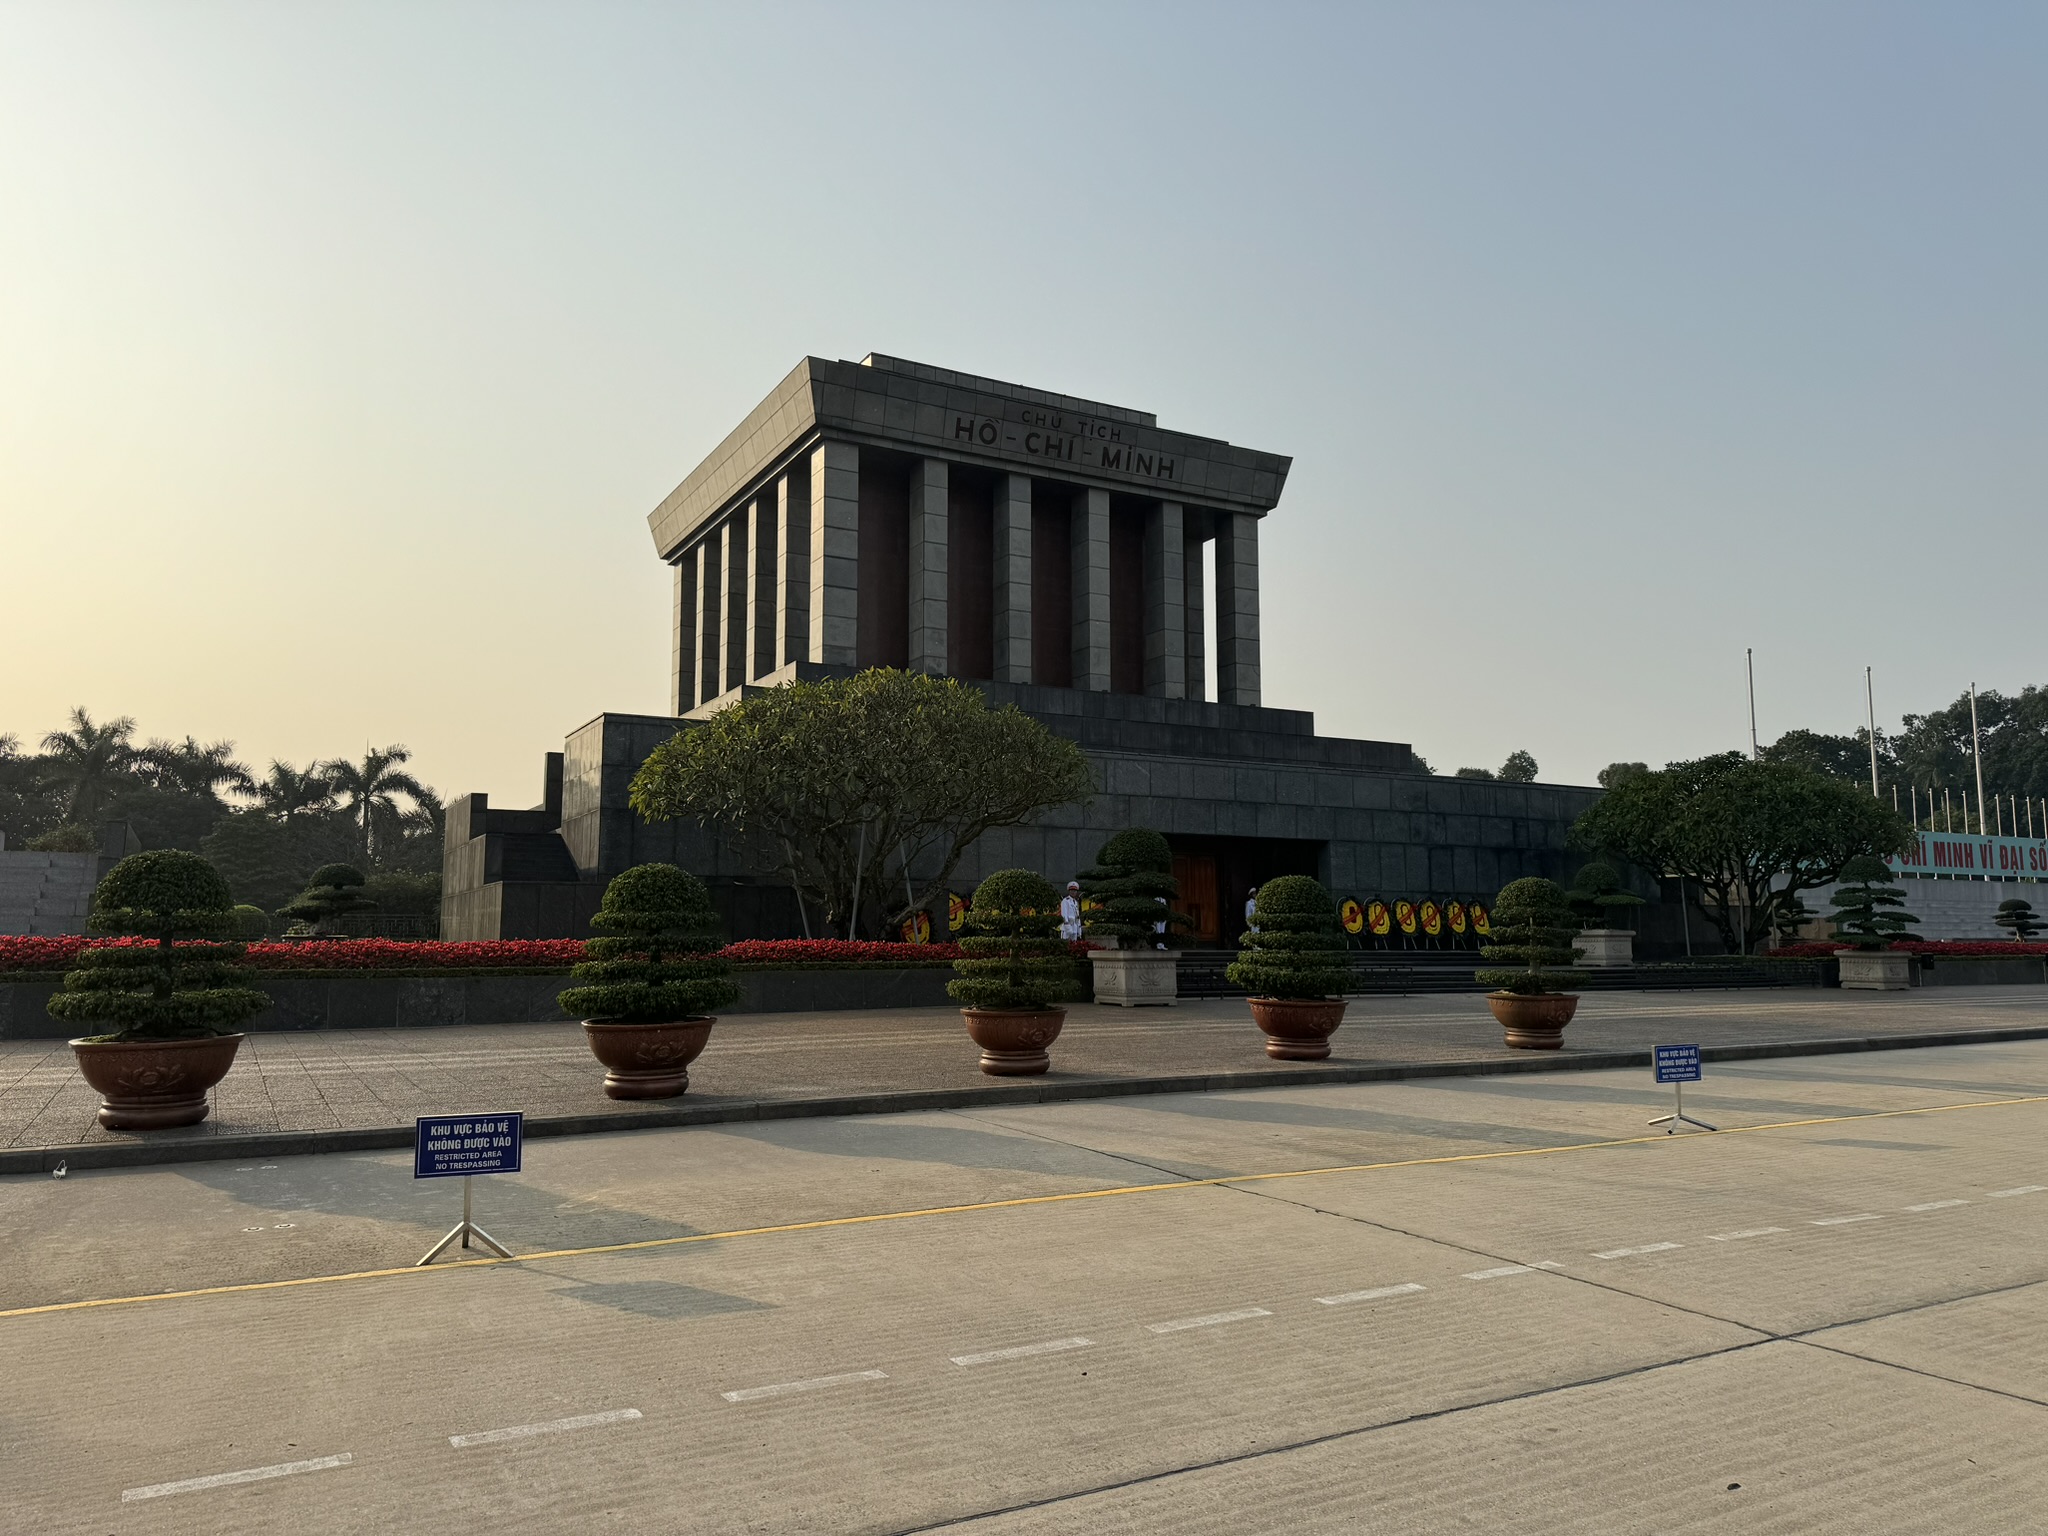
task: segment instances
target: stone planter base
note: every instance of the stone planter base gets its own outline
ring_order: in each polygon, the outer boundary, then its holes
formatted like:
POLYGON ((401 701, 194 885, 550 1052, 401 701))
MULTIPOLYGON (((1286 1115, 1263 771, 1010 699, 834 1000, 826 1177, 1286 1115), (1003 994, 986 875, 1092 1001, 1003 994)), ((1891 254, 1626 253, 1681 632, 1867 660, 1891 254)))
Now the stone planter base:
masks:
POLYGON ((1908 953, 1884 950, 1876 951, 1841 950, 1837 952, 1841 986, 1846 989, 1877 990, 1905 990, 1911 988, 1914 957, 1908 953))
POLYGON ((1323 1060, 1331 1054, 1329 1038, 1341 1024, 1347 1004, 1343 999, 1282 999, 1253 997, 1248 1000, 1254 1020, 1267 1037, 1264 1048, 1269 1057, 1282 1060, 1323 1060))
POLYGON ((1486 995, 1491 1011, 1504 1028, 1505 1043, 1509 1048, 1554 1050, 1561 1049, 1563 1030, 1574 1016, 1579 999, 1576 995, 1551 995, 1529 996, 1496 991, 1486 995))
POLYGON ((1579 932, 1572 943, 1583 952, 1575 964, 1588 968, 1610 968, 1627 967, 1633 964, 1632 948, 1633 932, 1628 930, 1588 929, 1579 932))
POLYGON ((716 1020, 715 1016, 666 1022, 634 1023, 585 1020, 582 1026, 593 1054, 607 1069, 603 1087, 607 1096, 619 1100, 666 1098, 682 1095, 689 1086, 688 1065, 703 1051, 716 1020))
POLYGON ((1088 953, 1092 969, 1094 998, 1097 1003, 1126 1006, 1173 1005, 1177 998, 1177 959, 1173 951, 1145 950, 1096 950, 1088 953))
POLYGON ((113 1130, 147 1130, 189 1126, 203 1121, 209 1114, 208 1093, 228 1074, 244 1036, 239 1033, 191 1039, 108 1042, 74 1039, 70 1041, 82 1078, 103 1097, 97 1115, 100 1125, 113 1130))
POLYGON ((1062 1008, 1042 1009, 995 1009, 963 1008, 962 1013, 970 1039, 981 1048, 980 1070, 987 1075, 1041 1075, 1049 1069, 1050 1060, 1047 1048, 1062 1032, 1066 1011, 1062 1008))

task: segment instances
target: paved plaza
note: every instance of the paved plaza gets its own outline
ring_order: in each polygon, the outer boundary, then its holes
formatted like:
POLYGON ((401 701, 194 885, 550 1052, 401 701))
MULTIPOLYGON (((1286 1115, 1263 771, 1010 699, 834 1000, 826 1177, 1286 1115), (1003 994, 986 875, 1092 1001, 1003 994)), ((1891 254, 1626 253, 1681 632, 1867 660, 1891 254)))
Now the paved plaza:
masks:
POLYGON ((405 1268, 453 1217, 453 1187, 413 1182, 403 1153, 344 1154, 0 1179, 0 1333, 11 1369, 0 1491, 15 1527, 40 1532, 380 1532, 483 1520, 505 1530, 1129 1532, 1987 1532, 2037 1529, 2048 1472, 2048 1041, 1765 1060, 1716 1066, 1687 1103, 1728 1134, 1644 1135, 1669 1098, 1641 1070, 1420 1080, 672 1129, 534 1143, 523 1174, 478 1181, 478 1217, 522 1258, 425 1272, 405 1268))
MULTIPOLYGON (((256 1034, 248 1037, 207 1121, 189 1131, 149 1133, 153 1147, 234 1135, 409 1129, 418 1115, 482 1108, 523 1110, 530 1118, 608 1116, 610 1126, 669 1116, 742 1117, 758 1105, 888 1108, 915 1094, 1014 1096, 1020 1091, 1079 1096, 1177 1082, 1242 1084, 1245 1075, 1337 1073, 1380 1068, 1408 1072, 1549 1068, 1674 1040, 1737 1047, 2048 1027, 2048 988, 1984 987, 1889 994, 1820 990, 1593 993, 1585 997, 1563 1053, 1509 1052, 1480 996, 1438 995, 1354 1000, 1325 1066, 1269 1061, 1242 999, 1185 1002, 1170 1010, 1077 1005, 1053 1051, 1053 1072, 1043 1079, 993 1079, 980 1073, 956 1009, 734 1016, 720 1022, 682 1100, 627 1105, 604 1098, 599 1069, 574 1023, 256 1034)), ((79 1077, 65 1042, 0 1041, 0 1150, 141 1142, 145 1137, 101 1130, 93 1118, 98 1099, 79 1077)))

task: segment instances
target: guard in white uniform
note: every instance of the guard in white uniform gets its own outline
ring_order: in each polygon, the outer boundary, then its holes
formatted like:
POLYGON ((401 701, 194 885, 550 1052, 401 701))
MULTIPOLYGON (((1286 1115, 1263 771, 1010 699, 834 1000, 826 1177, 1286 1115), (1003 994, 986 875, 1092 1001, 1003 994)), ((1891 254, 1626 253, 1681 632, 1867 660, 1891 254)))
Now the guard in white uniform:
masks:
POLYGON ((1070 881, 1060 905, 1061 924, 1060 929, 1061 938, 1070 942, 1080 940, 1083 935, 1080 895, 1080 888, 1077 881, 1070 881))

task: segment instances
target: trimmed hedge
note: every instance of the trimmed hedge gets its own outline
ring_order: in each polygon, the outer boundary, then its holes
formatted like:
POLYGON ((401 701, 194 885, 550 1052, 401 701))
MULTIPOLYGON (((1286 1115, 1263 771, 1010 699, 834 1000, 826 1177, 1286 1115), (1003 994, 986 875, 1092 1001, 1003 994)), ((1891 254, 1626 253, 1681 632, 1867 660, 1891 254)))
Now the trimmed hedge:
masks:
POLYGON ((574 967, 573 976, 585 985, 563 990, 558 1002, 571 1016, 618 1023, 656 1023, 703 1017, 738 1000, 741 989, 727 977, 727 962, 717 957, 718 918, 707 889, 697 877, 670 864, 650 863, 629 868, 610 882, 591 925, 610 932, 585 944, 588 959, 574 967))

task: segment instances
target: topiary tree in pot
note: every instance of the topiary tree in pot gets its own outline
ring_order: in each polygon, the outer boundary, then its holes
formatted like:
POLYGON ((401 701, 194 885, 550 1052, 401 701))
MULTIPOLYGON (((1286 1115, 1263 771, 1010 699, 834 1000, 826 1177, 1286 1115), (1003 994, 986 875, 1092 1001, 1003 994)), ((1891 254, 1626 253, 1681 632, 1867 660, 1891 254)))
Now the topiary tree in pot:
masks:
POLYGON ((378 904, 363 893, 366 877, 362 872, 347 864, 333 863, 316 869, 303 892, 292 902, 279 910, 278 915, 294 921, 295 927, 289 936, 304 938, 342 937, 340 918, 353 913, 376 910, 378 904))
POLYGON ((1912 937, 1911 930, 1920 920, 1904 909, 1904 897, 1889 866, 1881 858, 1865 854, 1846 860, 1829 900, 1837 939, 1852 946, 1837 955, 1841 986, 1852 990, 1903 990, 1911 986, 1912 955, 1890 949, 1895 939, 1912 937))
POLYGON ((1503 1027, 1507 1046, 1528 1049, 1560 1049, 1563 1030, 1575 1013, 1578 997, 1567 990, 1588 980, 1585 972, 1569 969, 1581 951, 1573 944, 1580 925, 1568 896, 1555 882, 1535 876, 1511 882, 1499 892, 1490 914, 1490 943, 1481 948, 1482 957, 1497 967, 1475 971, 1477 981, 1493 989, 1488 995, 1489 1008, 1503 1027))
POLYGON ((721 946, 718 917, 705 885, 695 876, 669 864, 651 863, 632 867, 611 880, 591 924, 604 932, 586 943, 587 959, 573 968, 572 977, 581 984, 561 991, 557 1001, 571 1016, 580 1016, 590 1049, 606 1068, 605 1093, 614 1099, 670 1098, 688 1090, 690 1064, 703 1050, 716 1019, 712 1012, 738 1000, 741 992, 716 952, 721 946))
POLYGON ((46 1008, 54 1018, 105 1026, 105 1032, 71 1041, 82 1077, 103 1096, 97 1119, 109 1129, 142 1130, 197 1124, 209 1114, 208 1093, 230 1070, 243 1035, 236 1028, 271 1004, 267 993, 245 984, 232 895, 227 883, 207 861, 187 851, 157 850, 129 856, 115 865, 95 891, 90 922, 93 931, 153 941, 87 948, 46 1008))
POLYGON ((1625 889, 1614 866, 1597 858, 1581 868, 1565 895, 1579 923, 1578 945, 1585 963, 1592 966, 1625 966, 1632 963, 1633 932, 1622 924, 1634 907, 1645 905, 1643 898, 1625 889))
POLYGON ((1257 890, 1250 930, 1241 936, 1239 956, 1226 970, 1228 979, 1252 993, 1249 1005, 1256 1023, 1266 1036, 1266 1052, 1273 1059, 1316 1060, 1330 1056, 1329 1038, 1343 1021, 1350 976, 1346 944, 1334 902, 1318 881, 1304 875, 1278 876, 1257 890))
POLYGON ((1127 1006, 1174 1003, 1177 992, 1177 963, 1171 949, 1189 925, 1186 917, 1169 906, 1179 887, 1171 872, 1173 854, 1165 836, 1144 828, 1115 833, 1098 851, 1095 865, 1078 875, 1084 902, 1086 936, 1109 946, 1090 952, 1096 1001, 1127 1006))
POLYGON ((1066 1011, 1060 1004, 1082 995, 1070 946, 1058 937, 1058 892, 1040 874, 1023 868, 994 871, 978 885, 963 923, 962 957, 954 962, 956 978, 948 984, 948 994, 960 1002, 968 1035, 981 1048, 980 1069, 990 1075, 1036 1075, 1049 1070, 1048 1047, 1062 1030, 1066 1011))
POLYGON ((2001 902, 1994 918, 1994 923, 2008 931, 2016 942, 2029 942, 2043 930, 2043 924, 2036 916, 2030 902, 2015 898, 2001 902))

